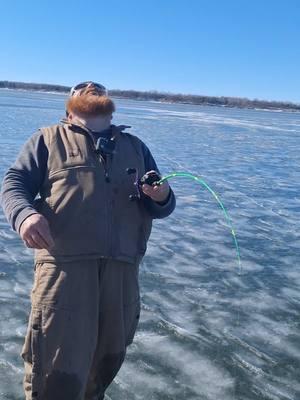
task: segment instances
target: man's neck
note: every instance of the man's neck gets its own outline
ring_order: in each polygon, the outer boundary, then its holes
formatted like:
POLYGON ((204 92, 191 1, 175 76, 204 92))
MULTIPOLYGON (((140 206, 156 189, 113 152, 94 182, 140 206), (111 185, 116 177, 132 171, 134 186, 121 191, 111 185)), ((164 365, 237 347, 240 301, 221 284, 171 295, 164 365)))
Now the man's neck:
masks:
POLYGON ((74 118, 72 122, 76 123, 77 122, 84 126, 91 131, 96 132, 100 132, 109 128, 111 124, 111 119, 108 115, 108 117, 99 116, 101 117, 93 117, 89 118, 79 117, 74 118))

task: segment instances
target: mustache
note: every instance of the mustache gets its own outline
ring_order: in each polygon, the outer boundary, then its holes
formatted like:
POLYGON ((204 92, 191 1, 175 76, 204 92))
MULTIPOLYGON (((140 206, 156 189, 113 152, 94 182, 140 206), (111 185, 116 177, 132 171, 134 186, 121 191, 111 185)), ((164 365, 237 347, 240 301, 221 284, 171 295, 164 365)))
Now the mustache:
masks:
POLYGON ((68 113, 75 114, 79 116, 91 117, 102 116, 106 116, 112 114, 115 110, 115 105, 113 101, 109 97, 105 96, 98 96, 91 93, 86 93, 79 96, 75 96, 71 97, 67 100, 66 107, 68 113))

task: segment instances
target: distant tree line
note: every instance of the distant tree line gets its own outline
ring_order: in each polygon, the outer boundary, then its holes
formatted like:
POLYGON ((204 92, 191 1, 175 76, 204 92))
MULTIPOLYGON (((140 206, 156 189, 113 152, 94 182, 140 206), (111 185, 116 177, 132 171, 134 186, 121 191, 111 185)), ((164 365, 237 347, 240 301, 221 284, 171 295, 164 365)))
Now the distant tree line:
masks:
POLYGON ((70 87, 52 84, 34 83, 17 82, 11 81, 0 81, 0 88, 17 89, 29 90, 40 91, 49 91, 53 92, 66 93, 70 91, 70 87))
POLYGON ((112 90, 108 93, 112 96, 131 99, 142 100, 148 100, 166 102, 183 103, 187 104, 220 106, 244 108, 276 109, 300 111, 300 104, 290 103, 292 102, 273 101, 269 101, 256 99, 252 100, 246 98, 228 97, 220 96, 222 97, 198 95, 180 94, 165 93, 154 91, 144 92, 132 90, 112 90))
MULTIPOLYGON (((115 97, 138 100, 146 100, 165 102, 179 103, 199 105, 206 105, 245 108, 254 108, 274 110, 279 110, 300 111, 300 104, 296 104, 291 102, 273 101, 269 101, 256 99, 252 100, 246 98, 230 97, 220 96, 222 97, 200 95, 176 94, 154 91, 147 91, 147 92, 132 90, 110 90, 109 93, 112 97, 115 97)), ((51 84, 30 83, 7 81, 0 81, 0 88, 31 90, 42 91, 48 91, 60 93, 67 93, 70 91, 70 87, 66 86, 51 84)))

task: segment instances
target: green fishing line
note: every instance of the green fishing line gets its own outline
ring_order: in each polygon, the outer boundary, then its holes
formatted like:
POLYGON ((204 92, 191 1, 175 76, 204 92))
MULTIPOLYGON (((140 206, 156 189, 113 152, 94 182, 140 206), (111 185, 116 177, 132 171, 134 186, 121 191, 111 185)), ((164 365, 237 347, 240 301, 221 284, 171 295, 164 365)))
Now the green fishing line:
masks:
POLYGON ((241 263, 240 252, 238 242, 236 236, 235 230, 234 229, 230 218, 222 202, 218 196, 203 179, 197 176, 187 172, 175 172, 161 178, 157 183, 157 184, 161 184, 166 181, 172 178, 179 177, 183 177, 190 178, 194 180, 206 188, 214 197, 220 206, 225 216, 227 222, 231 230, 231 232, 233 239, 236 251, 238 261, 239 273, 241 273, 241 263))

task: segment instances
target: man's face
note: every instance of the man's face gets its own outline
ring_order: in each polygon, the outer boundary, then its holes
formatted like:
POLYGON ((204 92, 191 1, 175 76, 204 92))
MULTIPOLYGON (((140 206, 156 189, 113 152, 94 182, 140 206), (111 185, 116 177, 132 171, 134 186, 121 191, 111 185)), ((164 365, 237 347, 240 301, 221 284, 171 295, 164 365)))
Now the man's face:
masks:
POLYGON ((67 103, 67 110, 69 114, 76 114, 77 116, 87 118, 101 116, 106 116, 110 115, 115 111, 115 107, 113 101, 105 94, 106 92, 100 87, 98 85, 91 82, 82 88, 74 89, 73 94, 69 99, 67 103))

